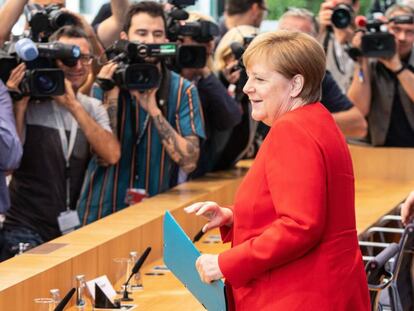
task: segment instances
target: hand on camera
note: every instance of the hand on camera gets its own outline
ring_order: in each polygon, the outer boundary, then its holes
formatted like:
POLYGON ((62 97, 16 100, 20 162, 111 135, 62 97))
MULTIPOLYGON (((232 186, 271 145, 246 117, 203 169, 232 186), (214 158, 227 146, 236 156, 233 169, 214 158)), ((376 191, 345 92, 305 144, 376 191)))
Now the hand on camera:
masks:
POLYGON ((160 113, 160 110, 157 105, 156 98, 156 93, 158 89, 157 88, 153 88, 153 89, 146 90, 143 92, 141 92, 137 90, 132 90, 130 91, 131 95, 135 97, 137 103, 139 103, 142 108, 146 111, 147 111, 150 116, 155 116, 160 113))
POLYGON ((231 84, 236 84, 240 78, 241 69, 236 69, 235 71, 236 66, 238 66, 238 60, 235 60, 227 65, 222 72, 227 81, 231 84))
POLYGON ((65 78, 65 94, 64 94, 60 96, 54 96, 53 99, 60 105, 66 108, 67 110, 72 111, 77 107, 80 105, 80 104, 77 99, 71 83, 70 81, 65 78))
MULTIPOLYGON (((9 92, 14 92, 18 94, 21 94, 19 87, 20 84, 25 75, 26 69, 26 64, 22 63, 12 70, 9 78, 6 84, 7 88, 8 88, 9 92)), ((16 106, 20 109, 26 109, 30 98, 29 96, 25 96, 20 99, 21 100, 16 100, 14 101, 16 106)))
POLYGON ((335 7, 335 2, 333 1, 325 1, 327 2, 322 2, 320 7, 319 14, 319 23, 321 28, 325 28, 332 25, 331 20, 332 15, 334 7, 335 7))
POLYGON ((393 56, 392 56, 389 58, 378 58, 378 61, 382 63, 385 67, 394 72, 399 70, 402 66, 402 63, 399 55, 397 51, 398 51, 398 40, 395 38, 396 51, 393 56))
POLYGON ((203 232, 219 227, 226 225, 230 227, 233 223, 233 213, 232 209, 220 207, 217 203, 209 201, 206 202, 200 202, 196 203, 184 208, 184 211, 188 213, 194 213, 198 216, 202 215, 210 221, 202 228, 203 232))

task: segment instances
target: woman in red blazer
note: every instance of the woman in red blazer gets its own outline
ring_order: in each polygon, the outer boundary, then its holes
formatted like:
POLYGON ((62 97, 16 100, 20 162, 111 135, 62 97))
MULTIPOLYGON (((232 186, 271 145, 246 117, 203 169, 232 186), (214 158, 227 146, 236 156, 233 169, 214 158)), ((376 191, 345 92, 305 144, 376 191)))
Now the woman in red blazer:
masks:
POLYGON ((186 208, 187 212, 206 216, 209 220, 203 231, 220 226, 223 240, 232 242, 232 248, 218 255, 205 254, 199 257, 196 264, 201 278, 206 283, 225 277, 230 310, 245 311, 325 310, 340 311, 359 311, 370 309, 367 283, 357 239, 354 206, 354 179, 351 158, 344 138, 331 115, 319 102, 321 82, 325 71, 325 56, 322 47, 310 36, 297 32, 279 31, 260 35, 253 40, 243 57, 249 79, 244 88, 252 104, 252 117, 272 127, 259 151, 253 164, 239 188, 232 208, 219 207, 215 202, 200 202, 186 208))

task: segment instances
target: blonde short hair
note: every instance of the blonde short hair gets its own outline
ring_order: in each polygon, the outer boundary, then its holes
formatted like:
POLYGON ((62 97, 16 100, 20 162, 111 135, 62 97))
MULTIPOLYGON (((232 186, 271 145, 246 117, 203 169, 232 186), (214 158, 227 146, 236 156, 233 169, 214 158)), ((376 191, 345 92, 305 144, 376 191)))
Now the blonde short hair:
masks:
POLYGON ((222 71, 226 66, 225 59, 232 54, 231 48, 230 46, 233 42, 237 42, 244 45, 244 38, 246 37, 255 36, 259 33, 259 29, 255 27, 247 25, 241 25, 243 26, 238 26, 231 29, 223 36, 218 45, 215 52, 214 57, 214 67, 216 71, 222 71))
POLYGON ((279 73, 289 80, 298 74, 304 76, 304 85, 299 97, 308 103, 319 101, 321 94, 321 85, 326 69, 326 60, 324 51, 321 45, 312 37, 308 34, 282 30, 261 34, 255 38, 246 50, 243 56, 243 61, 247 69, 255 62, 262 60, 268 62, 270 68, 279 73))

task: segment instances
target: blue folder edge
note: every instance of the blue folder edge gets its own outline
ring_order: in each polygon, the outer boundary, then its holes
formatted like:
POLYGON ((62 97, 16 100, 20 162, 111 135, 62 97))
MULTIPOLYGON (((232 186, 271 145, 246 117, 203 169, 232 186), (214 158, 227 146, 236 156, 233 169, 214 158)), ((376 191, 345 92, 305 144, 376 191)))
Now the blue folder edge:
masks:
POLYGON ((164 217, 163 230, 164 244, 163 242, 164 263, 171 271, 206 309, 210 311, 227 311, 225 292, 225 286, 221 279, 210 284, 206 284, 202 282, 195 267, 195 261, 200 255, 200 253, 186 234, 168 210, 164 217))

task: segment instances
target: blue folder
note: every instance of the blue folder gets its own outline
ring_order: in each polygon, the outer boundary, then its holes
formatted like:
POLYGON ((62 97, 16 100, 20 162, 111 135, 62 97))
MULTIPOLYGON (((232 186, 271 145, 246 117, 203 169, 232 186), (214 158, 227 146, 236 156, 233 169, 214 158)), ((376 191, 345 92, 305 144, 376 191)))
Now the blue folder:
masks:
POLYGON ((226 311, 225 287, 223 281, 219 280, 210 284, 206 284, 202 282, 196 269, 195 264, 196 259, 200 256, 200 253, 186 234, 170 213, 167 211, 164 218, 163 230, 164 242, 164 263, 172 272, 186 287, 208 311, 226 311))

